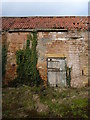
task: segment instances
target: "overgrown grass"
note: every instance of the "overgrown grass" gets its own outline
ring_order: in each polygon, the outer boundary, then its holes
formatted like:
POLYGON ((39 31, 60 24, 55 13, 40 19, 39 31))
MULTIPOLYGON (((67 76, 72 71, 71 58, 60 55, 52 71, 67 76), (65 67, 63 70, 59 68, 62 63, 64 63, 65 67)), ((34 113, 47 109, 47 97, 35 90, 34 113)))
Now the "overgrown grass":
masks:
POLYGON ((77 117, 88 118, 87 111, 88 111, 87 108, 88 104, 88 100, 89 99, 85 98, 84 94, 81 98, 80 94, 86 92, 87 90, 85 92, 85 89, 71 89, 69 88, 64 90, 60 92, 59 91, 58 89, 57 91, 53 89, 51 91, 50 87, 49 89, 45 89, 47 90, 43 92, 40 96, 40 98, 41 102, 49 106, 49 111, 54 114, 61 117, 66 117, 64 116, 69 117, 67 116, 71 117, 75 117, 75 118, 77 117))
POLYGON ((26 117, 24 118, 33 117, 53 117, 57 117, 64 118, 62 117, 73 118, 83 118, 87 119, 88 117, 88 108, 87 110, 88 102, 88 96, 87 91, 88 93, 88 88, 79 89, 65 88, 53 88, 47 87, 47 88, 40 86, 42 87, 33 87, 25 86, 25 85, 20 87, 14 88, 3 88, 3 117, 9 117, 13 118, 18 117, 16 118, 26 117), (48 107, 47 111, 43 111, 38 113, 38 107, 37 109, 38 100, 40 105, 48 106, 48 107), (36 98, 34 99, 33 96, 38 98, 36 98))

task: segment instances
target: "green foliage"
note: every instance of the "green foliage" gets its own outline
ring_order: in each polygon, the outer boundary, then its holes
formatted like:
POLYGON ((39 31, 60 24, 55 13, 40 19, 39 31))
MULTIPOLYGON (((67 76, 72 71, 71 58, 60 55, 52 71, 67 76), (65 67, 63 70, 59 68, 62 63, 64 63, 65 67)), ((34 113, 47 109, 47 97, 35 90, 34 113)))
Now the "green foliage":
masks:
POLYGON ((40 113, 38 117, 41 117, 42 114, 43 118, 45 114, 45 117, 50 117, 56 116, 57 118, 60 117, 61 119, 66 117, 66 120, 70 119, 73 120, 75 117, 75 120, 81 119, 79 120, 85 119, 85 120, 89 118, 88 115, 89 111, 88 110, 88 96, 86 97, 87 90, 90 90, 86 88, 82 89, 73 89, 69 88, 62 89, 58 88, 57 91, 55 88, 53 89, 49 87, 45 88, 42 88, 42 86, 36 87, 37 86, 32 87, 25 85, 15 88, 4 88, 3 91, 3 117, 10 117, 12 118, 17 117, 17 118, 21 117, 21 115, 27 116, 27 118, 30 118, 34 113, 34 117, 37 110, 38 113, 40 113), (38 108, 42 106, 42 109, 45 105, 49 107, 48 108, 46 111, 42 110, 42 112, 38 112, 38 108), (69 97, 67 96, 61 97, 61 94, 64 94, 65 91, 65 94, 71 93, 69 97), (77 93, 77 90, 78 90, 79 94, 75 94, 77 93), (33 114, 31 111, 34 111, 33 114), (58 93, 58 98, 57 96, 58 93), (54 93, 54 97, 53 95, 54 93), (23 111, 23 115, 22 113, 23 111))
POLYGON ((7 57, 7 46, 8 45, 4 44, 2 46, 2 76, 4 76, 6 71, 6 67, 7 57))
POLYGON ((36 48, 37 44, 37 32, 33 32, 31 37, 31 35, 28 36, 26 45, 25 49, 21 50, 18 50, 16 53, 16 61, 18 66, 17 68, 18 78, 18 82, 21 84, 26 84, 30 85, 34 86, 32 85, 37 85, 39 84, 41 80, 39 75, 39 71, 38 71, 36 66, 37 64, 37 60, 38 60, 36 48), (30 47, 30 43, 32 42, 31 49, 30 47))
POLYGON ((88 118, 87 114, 87 110, 88 102, 87 98, 80 98, 78 99, 74 99, 72 100, 71 111, 73 116, 75 117, 79 116, 78 117, 86 118, 87 119, 88 118))
POLYGON ((39 72, 36 67, 38 58, 36 49, 37 43, 37 33, 35 32, 33 32, 33 37, 32 46, 31 51, 32 49, 31 57, 31 61, 32 67, 31 65, 32 73, 32 78, 31 79, 32 81, 35 80, 35 83, 38 84, 39 83, 40 75, 39 77, 39 72))
POLYGON ((67 86, 70 87, 71 87, 71 68, 70 68, 66 66, 66 78, 67 86))

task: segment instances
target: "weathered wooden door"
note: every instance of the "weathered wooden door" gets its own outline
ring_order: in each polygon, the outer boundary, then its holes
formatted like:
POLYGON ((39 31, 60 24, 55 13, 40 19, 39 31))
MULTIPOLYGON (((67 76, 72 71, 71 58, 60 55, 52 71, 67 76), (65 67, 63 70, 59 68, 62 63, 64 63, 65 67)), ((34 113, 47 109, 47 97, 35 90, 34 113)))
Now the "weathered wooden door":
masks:
POLYGON ((50 86, 66 86, 66 74, 65 63, 65 59, 58 59, 52 58, 48 58, 48 82, 50 86))

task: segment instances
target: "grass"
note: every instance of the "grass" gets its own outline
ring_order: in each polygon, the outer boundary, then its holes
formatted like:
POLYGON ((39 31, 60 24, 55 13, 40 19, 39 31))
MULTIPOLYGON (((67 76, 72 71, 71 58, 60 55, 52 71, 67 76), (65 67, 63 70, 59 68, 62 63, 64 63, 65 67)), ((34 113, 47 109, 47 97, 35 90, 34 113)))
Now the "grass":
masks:
POLYGON ((25 86, 25 85, 20 87, 14 88, 3 88, 3 98, 2 96, 3 104, 3 118, 7 117, 8 118, 19 118, 40 117, 58 117, 62 118, 66 116, 68 118, 75 118, 80 117, 78 118, 83 118, 87 119, 88 117, 88 108, 87 110, 88 102, 88 90, 89 88, 74 89, 72 88, 54 88, 46 87, 48 88, 40 87, 33 87, 25 86), (45 109, 46 105, 48 107, 45 109))

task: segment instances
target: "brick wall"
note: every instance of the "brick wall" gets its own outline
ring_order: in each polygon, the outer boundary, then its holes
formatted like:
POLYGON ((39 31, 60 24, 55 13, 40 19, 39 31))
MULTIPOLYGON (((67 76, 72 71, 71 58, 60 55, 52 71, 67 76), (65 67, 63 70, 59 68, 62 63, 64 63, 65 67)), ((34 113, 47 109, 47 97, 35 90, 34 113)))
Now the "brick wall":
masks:
POLYGON ((42 77, 46 82, 47 80, 47 63, 46 58, 47 60, 47 54, 60 54, 61 56, 65 56, 66 58, 67 65, 68 67, 72 67, 71 76, 71 85, 75 87, 78 87, 83 86, 88 83, 88 51, 88 32, 84 31, 85 32, 75 31, 76 32, 71 31, 69 32, 42 32, 38 33, 38 46, 37 46, 39 58, 38 61, 38 67, 42 77))
MULTIPOLYGON (((40 74, 42 78, 46 83, 47 79, 47 54, 60 54, 65 56, 68 67, 72 67, 71 76, 72 80, 71 81, 71 85, 75 87, 77 86, 78 87, 85 85, 87 82, 88 84, 88 76, 87 78, 88 72, 88 32, 86 31, 71 31, 67 32, 38 32, 38 43, 37 47, 38 55, 38 62, 37 66, 39 70, 40 74)), ((8 81, 13 80, 16 76, 17 75, 16 72, 17 65, 16 64, 16 58, 15 54, 18 49, 23 49, 23 48, 25 45, 27 38, 27 34, 29 34, 29 32, 11 32, 13 33, 8 33, 3 35, 3 40, 5 40, 5 36, 9 45, 8 50, 7 64, 6 69, 7 70, 6 75, 6 81, 4 82, 8 83, 8 81)))
POLYGON ((12 80, 15 78, 16 78, 17 75, 16 70, 17 66, 16 61, 16 51, 20 49, 23 49, 24 45, 25 46, 27 38, 27 34, 29 33, 25 32, 27 33, 22 33, 18 32, 16 33, 6 33, 5 35, 5 32, 2 36, 2 40, 3 38, 2 42, 4 40, 5 42, 5 37, 7 39, 8 47, 7 60, 6 69, 5 84, 9 83, 7 82, 12 80))

